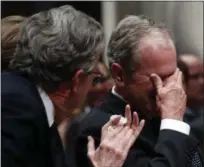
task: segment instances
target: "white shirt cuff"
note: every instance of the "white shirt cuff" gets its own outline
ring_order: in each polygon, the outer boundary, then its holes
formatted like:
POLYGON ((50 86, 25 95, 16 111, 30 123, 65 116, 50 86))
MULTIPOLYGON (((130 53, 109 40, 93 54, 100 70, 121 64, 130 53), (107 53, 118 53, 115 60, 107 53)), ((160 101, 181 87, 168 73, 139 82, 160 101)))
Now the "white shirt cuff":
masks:
POLYGON ((189 135, 190 133, 190 126, 186 123, 178 120, 170 119, 163 119, 161 122, 160 130, 167 129, 177 131, 184 134, 189 135))

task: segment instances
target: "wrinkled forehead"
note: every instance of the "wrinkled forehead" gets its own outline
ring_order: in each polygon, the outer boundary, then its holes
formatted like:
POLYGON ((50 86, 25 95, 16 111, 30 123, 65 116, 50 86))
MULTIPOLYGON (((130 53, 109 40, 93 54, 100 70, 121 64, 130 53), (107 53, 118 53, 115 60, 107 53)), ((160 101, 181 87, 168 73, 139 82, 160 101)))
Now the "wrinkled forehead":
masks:
POLYGON ((176 51, 173 43, 172 40, 168 39, 170 41, 163 41, 162 43, 162 39, 156 39, 159 41, 155 41, 154 39, 148 39, 148 41, 147 42, 143 41, 143 45, 140 50, 141 69, 140 70, 145 73, 151 75, 149 74, 155 73, 162 77, 168 76, 174 73, 177 67, 176 56, 176 51))

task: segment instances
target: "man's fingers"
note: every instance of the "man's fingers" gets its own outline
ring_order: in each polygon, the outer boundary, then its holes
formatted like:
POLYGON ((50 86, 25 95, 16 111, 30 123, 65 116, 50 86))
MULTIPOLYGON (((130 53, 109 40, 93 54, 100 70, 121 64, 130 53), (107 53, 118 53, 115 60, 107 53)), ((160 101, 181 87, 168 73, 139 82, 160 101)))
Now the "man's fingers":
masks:
POLYGON ((141 120, 137 127, 135 128, 134 129, 132 137, 130 137, 130 144, 129 142, 130 148, 131 146, 135 141, 141 132, 145 124, 145 120, 141 120))
POLYGON ((124 151, 129 151, 129 150, 134 143, 136 139, 137 139, 143 128, 145 124, 145 120, 142 120, 137 128, 137 129, 134 130, 132 134, 130 133, 126 135, 129 139, 127 144, 124 149, 124 151))
POLYGON ((178 75, 177 82, 179 84, 183 85, 183 73, 180 71, 178 75))
MULTIPOLYGON (((127 134, 130 129, 129 126, 127 126, 123 127, 123 128, 113 139, 113 143, 117 144, 116 145, 116 147, 121 148, 123 148, 126 143, 127 145, 127 141, 130 139, 127 138, 127 134)), ((133 131, 131 128, 132 132, 133 132, 133 131)))
POLYGON ((124 149, 125 152, 128 152, 131 147, 134 143, 138 136, 139 135, 135 135, 133 131, 132 135, 131 133, 127 134, 128 139, 124 149))
POLYGON ((103 137, 109 140, 114 140, 117 134, 119 134, 124 128, 124 126, 118 126, 114 127, 110 126, 108 129, 108 131, 106 135, 103 137))
POLYGON ((107 129, 109 126, 115 126, 119 124, 121 117, 120 115, 114 115, 112 116, 111 116, 109 121, 103 126, 103 129, 107 129))
POLYGON ((140 134, 145 124, 145 120, 141 120, 139 124, 136 128, 134 128, 133 140, 135 140, 139 134, 140 134))
POLYGON ((163 83, 160 77, 156 74, 151 74, 151 79, 154 86, 157 90, 157 91, 163 87, 163 83))
POLYGON ((179 68, 177 68, 177 69, 174 75, 173 74, 174 78, 172 78, 176 81, 180 80, 179 79, 180 74, 181 72, 179 68))
POLYGON ((172 76, 171 74, 171 76, 168 78, 173 79, 177 78, 180 70, 178 67, 172 76))
POLYGON ((133 115, 133 121, 132 125, 135 129, 139 124, 139 120, 137 112, 134 112, 133 115))
POLYGON ((119 148, 120 146, 121 150, 125 150, 127 147, 130 148, 129 146, 126 146, 130 144, 129 140, 130 142, 131 138, 135 137, 134 136, 134 130, 130 128, 126 130, 125 133, 126 134, 122 134, 121 132, 121 137, 119 142, 120 142, 119 148))
POLYGON ((145 119, 141 120, 139 125, 138 128, 138 132, 139 134, 142 130, 145 124, 145 120, 143 120, 145 119))
POLYGON ((87 147, 88 153, 87 153, 90 158, 92 159, 94 155, 95 151, 95 147, 94 140, 91 136, 88 136, 88 143, 87 147))
POLYGON ((132 122, 132 117, 131 108, 129 104, 127 106, 126 104, 125 111, 125 116, 127 120, 127 125, 130 126, 132 122))
POLYGON ((175 73, 170 76, 165 80, 166 84, 166 85, 170 85, 171 83, 171 85, 174 84, 175 84, 176 80, 177 82, 179 71, 180 71, 178 67, 175 72, 173 72, 175 73))
POLYGON ((119 115, 113 115, 115 116, 111 116, 110 121, 110 125, 112 126, 114 126, 118 125, 119 121, 120 123, 121 116, 119 115))

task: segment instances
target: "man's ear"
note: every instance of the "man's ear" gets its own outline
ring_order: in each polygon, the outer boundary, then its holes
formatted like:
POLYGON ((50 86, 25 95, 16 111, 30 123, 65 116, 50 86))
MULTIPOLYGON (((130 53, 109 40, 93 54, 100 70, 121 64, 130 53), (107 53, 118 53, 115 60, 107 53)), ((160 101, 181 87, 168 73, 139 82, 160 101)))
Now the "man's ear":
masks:
POLYGON ((114 79, 117 85, 122 86, 124 86, 124 71, 120 64, 116 63, 113 63, 111 66, 111 70, 112 76, 114 79))
POLYGON ((77 70, 74 74, 74 75, 72 79, 71 87, 71 91, 75 93, 79 90, 81 84, 82 84, 84 76, 84 71, 82 70, 77 70))

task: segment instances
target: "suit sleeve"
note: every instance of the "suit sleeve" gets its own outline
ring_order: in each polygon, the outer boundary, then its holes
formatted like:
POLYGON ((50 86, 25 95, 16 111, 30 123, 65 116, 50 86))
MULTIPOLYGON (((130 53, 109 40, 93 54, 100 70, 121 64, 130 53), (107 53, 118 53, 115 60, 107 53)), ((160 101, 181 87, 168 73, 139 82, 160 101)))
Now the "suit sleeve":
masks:
MULTIPOLYGON (((149 152, 145 152, 148 150, 145 145, 145 143, 141 143, 138 145, 132 147, 136 147, 131 149, 129 152, 128 156, 123 166, 126 167, 185 167, 185 153, 188 148, 187 140, 189 136, 186 135, 182 133, 171 130, 161 130, 159 136, 158 141, 153 151, 149 149, 149 152)), ((87 135, 83 134, 82 134, 78 137, 77 141, 76 152, 77 158, 76 162, 78 167, 82 166, 85 167, 90 167, 92 166, 86 155, 87 155, 87 135)), ((98 146, 100 141, 100 137, 96 136, 94 137, 97 143, 96 145, 98 146)))
POLYGON ((34 106, 29 102, 32 100, 20 93, 16 93, 12 92, 12 93, 3 92, 1 95, 2 102, 1 103, 2 106, 1 111, 2 120, 1 121, 2 124, 1 129, 2 151, 1 149, 2 156, 1 154, 2 162, 2 167, 21 167, 26 166, 26 165, 29 161, 30 158, 32 158, 32 153, 35 147, 35 135, 34 114, 35 106, 34 106))
MULTIPOLYGON (((188 136, 182 133, 176 131, 170 130, 161 130, 159 136, 158 141, 154 149, 154 154, 153 152, 152 154, 150 149, 149 152, 144 152, 144 149, 143 149, 139 146, 135 149, 130 150, 129 154, 124 165, 126 167, 135 167, 139 166, 146 167, 185 167, 185 156, 186 151, 188 148, 188 136)), ((142 146, 145 147, 145 145, 142 146)))

